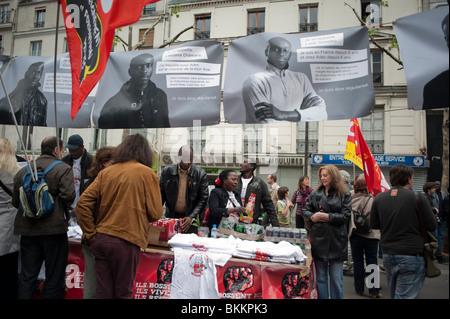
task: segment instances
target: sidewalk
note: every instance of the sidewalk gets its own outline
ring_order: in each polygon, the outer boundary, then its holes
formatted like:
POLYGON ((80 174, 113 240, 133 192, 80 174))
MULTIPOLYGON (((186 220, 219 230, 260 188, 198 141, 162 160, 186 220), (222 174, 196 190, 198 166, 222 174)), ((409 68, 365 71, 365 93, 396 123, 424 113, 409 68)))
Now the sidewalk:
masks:
MULTIPOLYGON (((436 278, 426 278, 424 285, 419 296, 419 299, 449 299, 449 261, 441 264, 437 264, 441 271, 441 275, 436 278)), ((368 294, 368 290, 366 287, 364 296, 359 296, 355 293, 354 286, 353 276, 345 276, 344 274, 343 285, 344 299, 370 299, 370 295, 368 294)), ((382 299, 390 299, 385 272, 380 270, 380 280, 382 299)), ((378 259, 378 263, 382 265, 382 259, 378 259)))

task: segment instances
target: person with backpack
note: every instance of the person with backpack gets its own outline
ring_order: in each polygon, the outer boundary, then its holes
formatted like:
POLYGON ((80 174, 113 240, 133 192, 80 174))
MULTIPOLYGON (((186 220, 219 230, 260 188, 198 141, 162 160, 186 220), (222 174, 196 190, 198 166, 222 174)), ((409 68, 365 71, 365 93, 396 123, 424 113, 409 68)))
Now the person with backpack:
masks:
MULTIPOLYGON (((372 265, 377 265, 377 253, 380 234, 379 229, 370 229, 370 215, 373 199, 368 191, 366 182, 364 178, 359 178, 354 184, 353 188, 355 193, 352 197, 352 213, 349 230, 349 234, 352 257, 354 265, 354 285, 356 294, 360 296, 364 296, 365 278, 365 267, 372 265), (362 223, 357 219, 362 219, 362 223), (365 260, 366 266, 364 265, 365 260)), ((369 287, 369 293, 372 299, 380 298, 379 287, 369 287)))
MULTIPOLYGON (((45 262, 45 281, 42 295, 42 299, 59 299, 64 297, 65 287, 65 273, 69 251, 67 234, 68 228, 68 210, 75 197, 72 168, 64 162, 60 162, 45 175, 45 181, 48 186, 48 190, 54 201, 54 209, 42 218, 34 218, 24 214, 24 206, 21 202, 20 190, 24 183, 23 179, 30 167, 23 167, 14 177, 14 186, 12 200, 12 205, 19 209, 14 222, 14 234, 21 235, 20 249, 21 253, 21 268, 19 278, 18 299, 32 299, 37 278, 43 262, 45 262)), ((60 150, 58 154, 57 136, 45 137, 41 144, 41 155, 35 161, 37 172, 43 172, 56 161, 60 159, 64 150, 63 140, 59 139, 60 150)))

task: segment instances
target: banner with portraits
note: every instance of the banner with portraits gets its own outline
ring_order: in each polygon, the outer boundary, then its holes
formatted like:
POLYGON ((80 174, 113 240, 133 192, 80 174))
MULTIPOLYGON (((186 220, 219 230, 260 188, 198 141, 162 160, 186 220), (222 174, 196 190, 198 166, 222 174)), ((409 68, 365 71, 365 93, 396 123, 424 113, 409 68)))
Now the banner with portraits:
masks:
POLYGON ((369 41, 367 30, 363 27, 348 28, 308 33, 288 34, 261 33, 234 40, 229 46, 226 74, 224 85, 224 107, 225 119, 231 123, 273 123, 279 121, 318 121, 348 119, 368 115, 374 106, 374 92, 371 71, 369 41))
MULTIPOLYGON (((222 70, 224 51, 221 43, 213 41, 195 41, 168 48, 111 53, 106 69, 100 81, 83 103, 73 121, 71 117, 71 106, 72 82, 69 54, 57 55, 56 103, 58 127, 67 128, 145 128, 168 127, 191 127, 194 120, 201 120, 201 125, 216 125, 220 120, 222 70)), ((42 126, 55 127, 54 100, 54 57, 28 56, 15 57, 8 65, 8 57, 0 56, 6 70, 2 75, 19 125, 42 126)), ((15 124, 4 91, 0 89, 0 124, 15 124)))
MULTIPOLYGON (((233 40, 228 47, 226 76, 223 75, 224 49, 222 43, 210 40, 194 41, 167 48, 111 53, 104 75, 83 103, 75 118, 71 120, 71 68, 69 54, 57 56, 56 103, 58 128, 131 128, 190 127, 200 122, 202 126, 213 125, 221 121, 222 90, 224 122, 233 124, 339 120, 369 116, 375 103, 370 56, 369 38, 365 26, 296 34, 261 33, 233 40)), ((394 25, 403 59, 408 86, 408 105, 414 109, 448 107, 448 7, 439 8, 396 20, 394 25)), ((19 125, 55 126, 54 57, 21 56, 12 58, 0 55, 1 71, 19 125)), ((0 124, 15 124, 3 90, 0 90, 0 124)))
POLYGON ((100 128, 182 127, 191 127, 194 120, 201 120, 201 125, 210 125, 217 124, 220 120, 221 87, 224 52, 221 43, 213 41, 194 41, 177 46, 163 49, 142 50, 123 53, 112 53, 104 74, 100 82, 93 114, 94 124, 100 128))
MULTIPOLYGON (((2 77, 11 102, 18 125, 31 126, 41 126, 56 127, 55 113, 54 56, 19 56, 11 59, 10 63, 6 66, 2 77)), ((79 128, 85 128, 90 126, 90 115, 95 96, 95 90, 90 93, 83 103, 80 111, 76 118, 72 121, 70 116, 71 104, 72 84, 70 59, 68 54, 57 55, 56 103, 58 127, 79 128)), ((3 89, 0 89, 0 124, 9 124, 13 125, 14 121, 7 98, 3 89)))
POLYGON ((406 77, 407 83, 408 106, 415 110, 430 109, 449 107, 449 7, 446 5, 424 12, 398 19, 393 25, 399 46, 406 77))

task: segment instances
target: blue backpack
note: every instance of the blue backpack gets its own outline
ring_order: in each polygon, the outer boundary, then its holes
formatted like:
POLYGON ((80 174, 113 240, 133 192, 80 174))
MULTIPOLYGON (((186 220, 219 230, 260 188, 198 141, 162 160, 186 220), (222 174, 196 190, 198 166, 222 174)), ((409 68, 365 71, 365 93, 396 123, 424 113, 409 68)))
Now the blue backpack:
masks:
POLYGON ((57 165, 64 162, 58 160, 54 162, 46 168, 44 172, 38 172, 36 181, 33 180, 32 173, 27 166, 27 172, 23 177, 23 185, 20 189, 20 206, 24 216, 35 219, 43 218, 53 211, 54 207, 54 200, 48 189, 48 186, 45 180, 45 175, 57 165))

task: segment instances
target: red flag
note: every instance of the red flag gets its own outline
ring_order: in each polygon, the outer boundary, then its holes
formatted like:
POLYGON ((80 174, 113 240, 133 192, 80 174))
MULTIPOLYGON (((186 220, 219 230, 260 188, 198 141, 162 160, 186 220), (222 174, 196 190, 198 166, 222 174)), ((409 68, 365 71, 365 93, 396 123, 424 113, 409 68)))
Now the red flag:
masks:
POLYGON ((71 62, 72 84, 72 97, 71 116, 73 120, 85 99, 99 81, 105 69, 106 65, 112 46, 116 28, 132 24, 136 22, 140 19, 143 8, 146 4, 157 2, 158 0, 57 0, 61 3, 65 24, 70 58, 71 62))
POLYGON ((367 186, 370 193, 374 196, 391 188, 390 187, 364 139, 357 119, 351 119, 350 123, 348 139, 344 158, 349 160, 356 164, 359 168, 363 170, 367 186))

